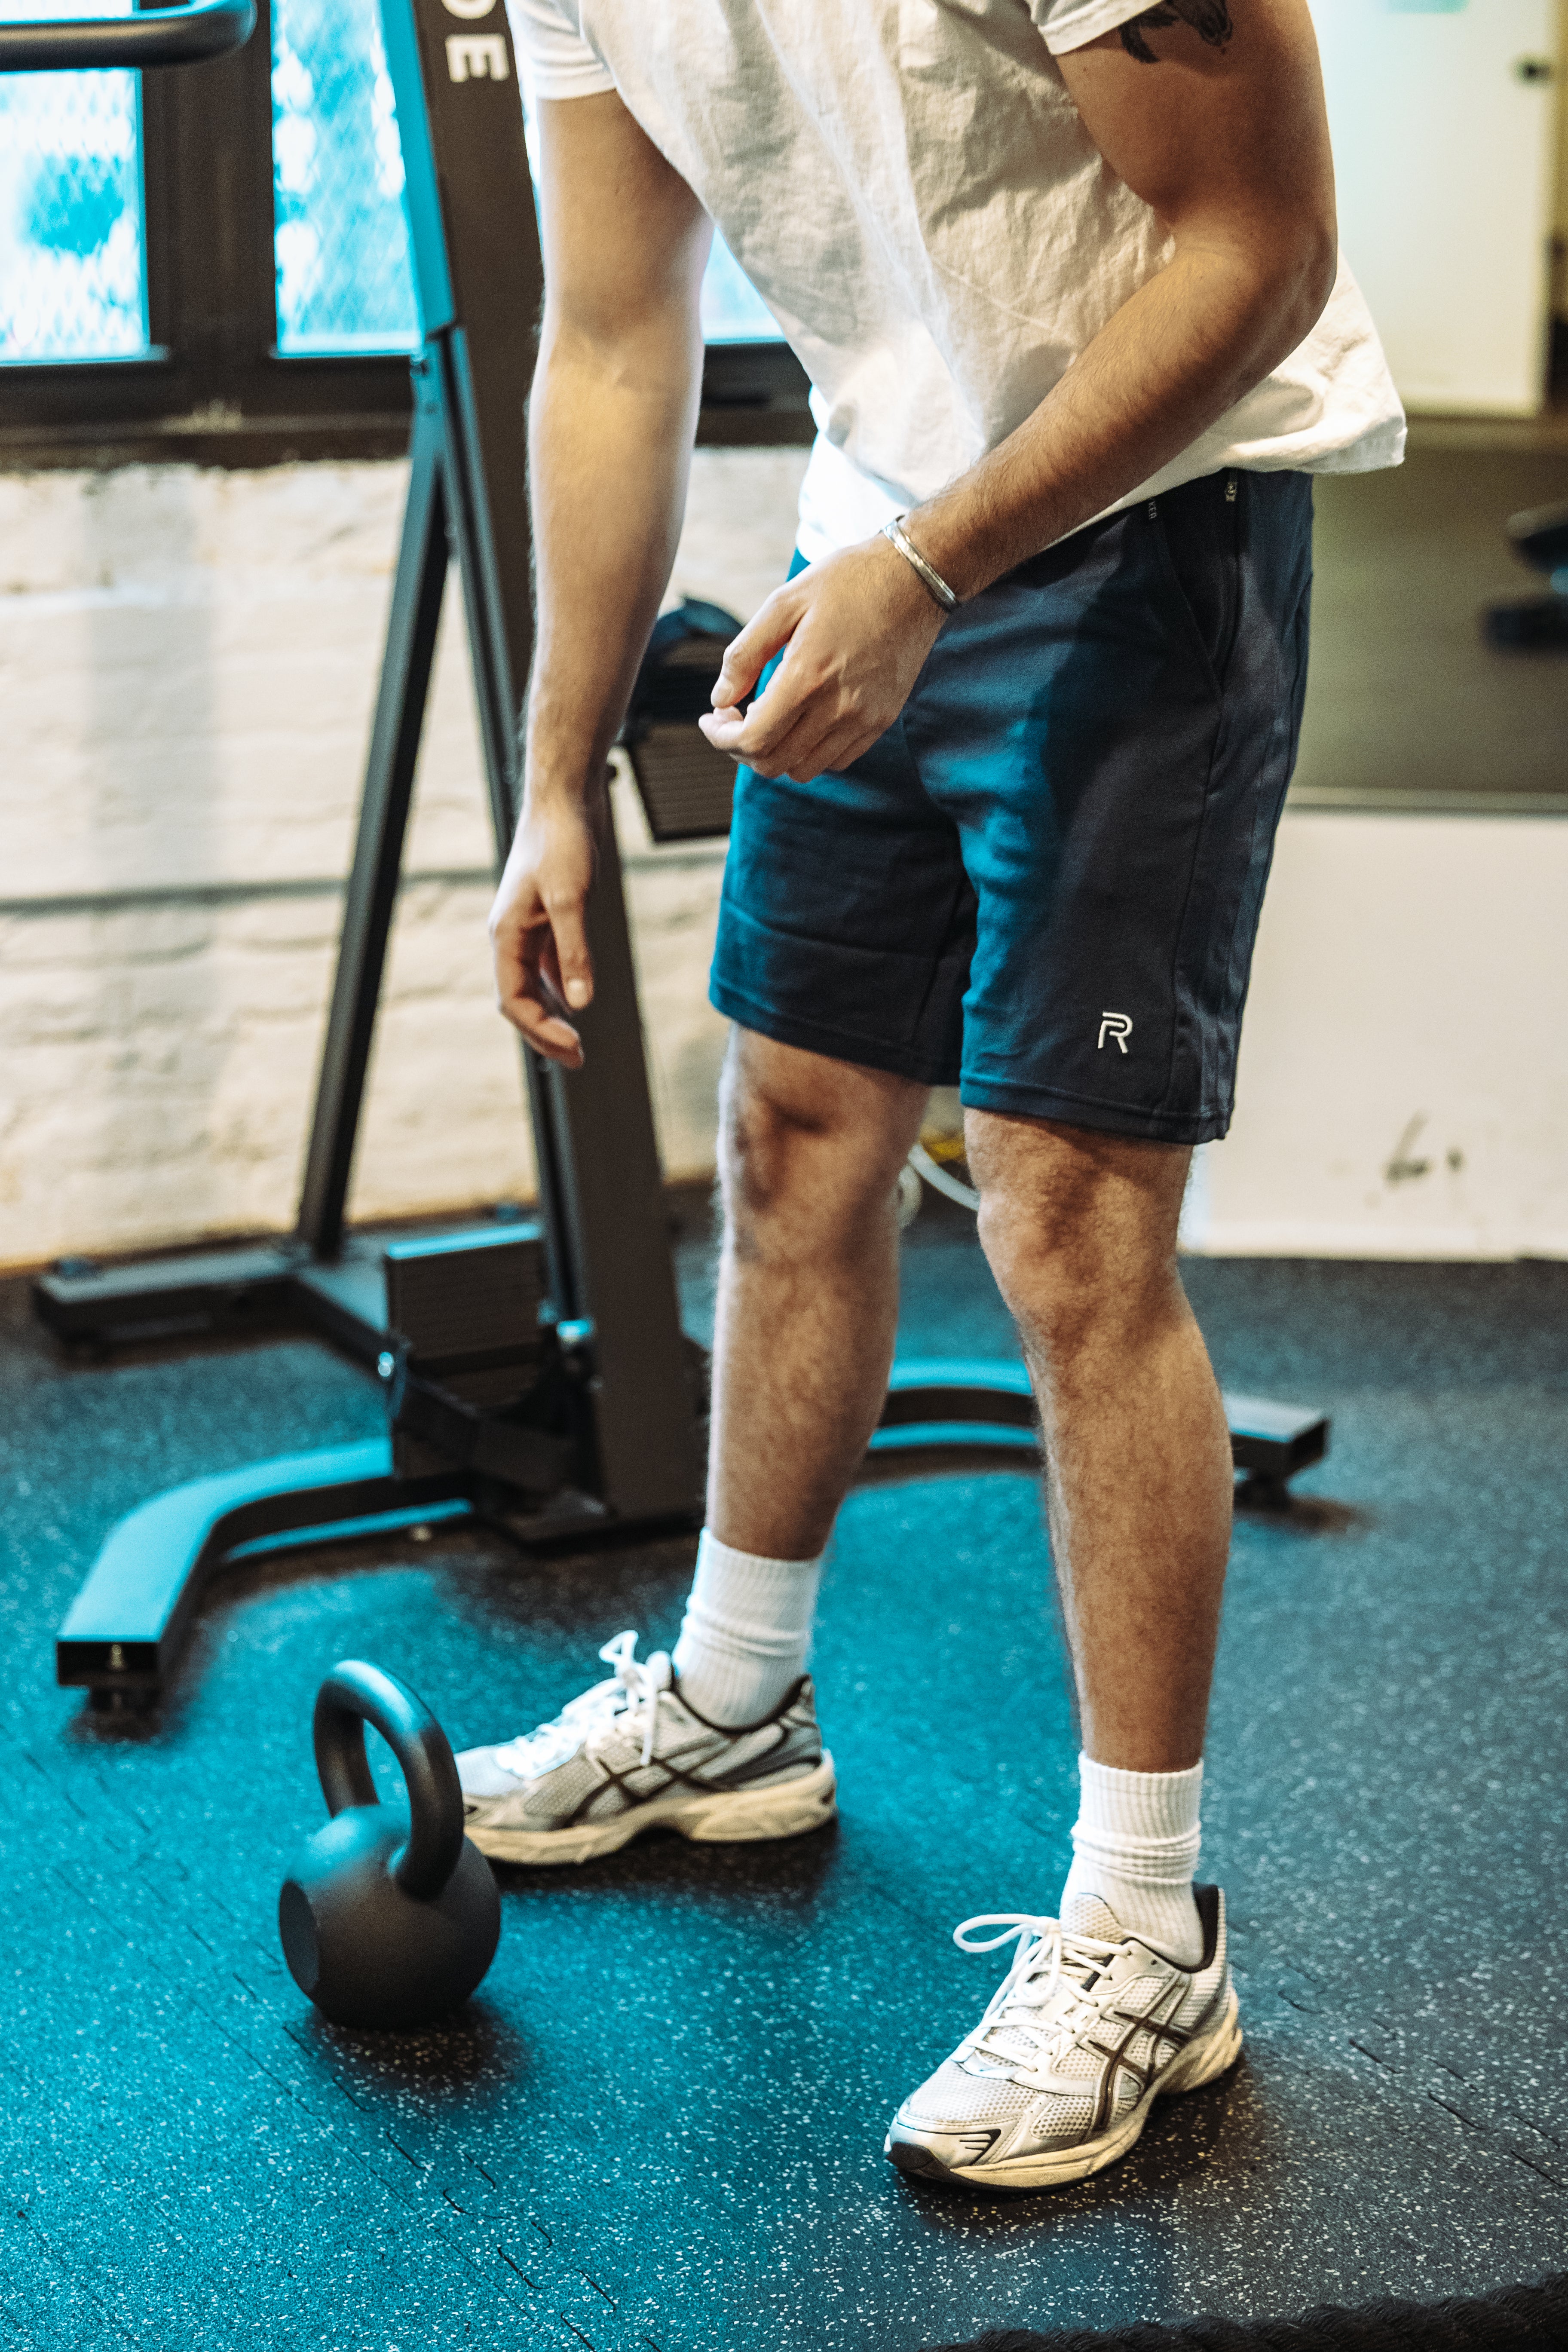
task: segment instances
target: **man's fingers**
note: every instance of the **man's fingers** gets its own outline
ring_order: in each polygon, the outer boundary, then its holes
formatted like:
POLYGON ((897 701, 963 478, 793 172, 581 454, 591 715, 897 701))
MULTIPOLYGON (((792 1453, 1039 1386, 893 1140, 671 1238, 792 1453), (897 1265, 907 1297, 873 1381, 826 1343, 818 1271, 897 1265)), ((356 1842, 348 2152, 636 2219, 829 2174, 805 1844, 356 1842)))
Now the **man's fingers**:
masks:
POLYGON ((573 1069, 583 1066, 584 1055, 580 1034, 571 1024, 550 1009, 541 994, 526 982, 517 992, 499 996, 500 1010, 522 1036, 527 1044, 545 1057, 573 1069))
POLYGON ((710 698, 717 712, 739 705, 753 689, 767 662, 788 643, 802 615, 797 600, 780 590, 766 601, 754 617, 728 646, 710 698))
POLYGON ((759 772, 805 781, 820 772, 824 763, 817 755, 817 748, 824 740, 827 731, 821 718, 808 709, 798 714, 795 723, 787 728, 758 755, 759 772))
POLYGON ((502 1008, 530 1046, 545 1058, 570 1069, 581 1068, 584 1058, 581 1039, 575 1029, 562 1018, 549 1014, 538 1002, 524 997, 502 1008))
POLYGON ((826 681, 806 688, 792 677, 787 661, 749 712, 720 709, 699 722, 713 745, 767 776, 816 774, 833 762, 826 754, 853 741, 862 751, 876 740, 881 726, 869 722, 858 697, 845 693, 836 683, 826 681))
MULTIPOLYGON (((856 720, 853 724, 830 730, 825 737, 806 749, 805 754, 813 763, 807 773, 814 775, 828 772, 842 773, 867 752, 879 739, 879 730, 868 730, 863 720, 856 720)), ((794 751, 792 757, 800 758, 800 752, 794 751)), ((790 772, 798 773, 792 766, 790 772)))
MULTIPOLYGON (((716 747, 757 767, 763 773, 775 773, 774 754, 800 726, 812 689, 802 686, 791 673, 791 664, 787 660, 774 675, 764 693, 743 714, 738 708, 717 707, 711 718, 699 719, 703 731, 716 747)), ((819 731, 823 721, 819 718, 812 731, 819 731)))
POLYGON ((498 926, 493 941, 498 1005, 503 1015, 536 1051, 568 1068, 582 1067, 584 1055, 580 1034, 560 1012, 564 989, 557 965, 556 944, 549 925, 539 922, 526 926, 498 926))
POLYGON ((490 926, 499 1008, 535 1051, 571 1069, 582 1066, 584 1048, 570 1014, 591 1003, 595 979, 584 916, 595 866, 592 810, 564 795, 537 803, 530 794, 492 907, 490 926))
POLYGON ((711 715, 700 714, 698 723, 700 730, 714 746, 721 751, 739 754, 738 747, 745 723, 745 714, 737 708, 728 707, 716 709, 711 715))
POLYGON ((594 975, 584 916, 584 903, 581 898, 553 902, 546 898, 554 969, 549 976, 564 1004, 574 1010, 581 1010, 591 1002, 594 992, 594 975))
POLYGON ((524 934, 515 924, 492 919, 491 947, 498 1004, 512 1018, 509 1007, 521 997, 525 982, 524 934))

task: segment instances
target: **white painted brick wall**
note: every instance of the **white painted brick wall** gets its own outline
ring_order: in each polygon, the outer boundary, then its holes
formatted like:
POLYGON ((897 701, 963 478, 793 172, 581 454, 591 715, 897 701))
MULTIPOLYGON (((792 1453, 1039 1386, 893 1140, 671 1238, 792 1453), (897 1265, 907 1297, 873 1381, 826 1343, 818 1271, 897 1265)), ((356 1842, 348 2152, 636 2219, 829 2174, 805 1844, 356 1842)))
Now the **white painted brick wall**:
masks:
MULTIPOLYGON (((330 894, 87 910, 36 904, 159 888, 317 881, 346 873, 406 477, 402 465, 340 465, 228 474, 178 467, 0 478, 0 902, 32 910, 0 914, 0 1264, 290 1223, 341 908, 330 894)), ((518 1055, 489 999, 485 884, 422 882, 401 900, 356 1175, 355 1214, 402 1214, 532 1191, 518 1055)), ((723 1033, 704 995, 720 872, 720 854, 652 852, 630 794, 619 809, 661 1144, 671 1176, 710 1167, 714 1087, 723 1033)), ((803 452, 700 451, 672 593, 700 594, 749 616, 787 564, 803 452)), ((455 581, 422 757, 406 866, 415 874, 488 867, 491 852, 455 581)))

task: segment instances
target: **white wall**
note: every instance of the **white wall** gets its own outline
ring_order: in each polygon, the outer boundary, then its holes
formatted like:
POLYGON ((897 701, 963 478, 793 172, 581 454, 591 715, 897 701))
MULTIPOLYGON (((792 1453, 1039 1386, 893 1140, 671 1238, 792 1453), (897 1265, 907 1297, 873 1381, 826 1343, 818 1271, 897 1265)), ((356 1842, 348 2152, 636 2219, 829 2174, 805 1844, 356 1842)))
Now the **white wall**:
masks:
POLYGON ((1430 411, 1534 415, 1542 403, 1552 273, 1551 241, 1556 191, 1559 92, 1551 76, 1561 31, 1558 0, 1312 0, 1333 139, 1342 242, 1376 318, 1397 385, 1408 406, 1430 411), (1521 79, 1521 59, 1538 60, 1542 78, 1521 79))
POLYGON ((1300 811, 1286 814, 1259 935, 1231 1137, 1200 1155, 1184 1224, 1191 1246, 1215 1253, 1472 1258, 1568 1253, 1568 820, 1300 811))
MULTIPOLYGON (((0 478, 0 1264, 290 1223, 341 906, 331 886, 346 870, 405 485, 402 465, 341 465, 229 474, 177 467, 0 478), (192 904, 138 898, 167 889, 208 891, 192 904)), ((491 1004, 484 929, 490 848, 456 593, 442 644, 406 867, 420 876, 400 908, 353 1205, 360 1216, 402 1213, 532 1191, 518 1056, 491 1004)), ((662 1149, 672 1176, 710 1167, 714 1084, 724 1035, 702 987, 716 908, 719 851, 651 852, 632 807, 623 833, 662 1149)), ((674 586, 750 614, 787 564, 802 452, 700 451, 674 586)))

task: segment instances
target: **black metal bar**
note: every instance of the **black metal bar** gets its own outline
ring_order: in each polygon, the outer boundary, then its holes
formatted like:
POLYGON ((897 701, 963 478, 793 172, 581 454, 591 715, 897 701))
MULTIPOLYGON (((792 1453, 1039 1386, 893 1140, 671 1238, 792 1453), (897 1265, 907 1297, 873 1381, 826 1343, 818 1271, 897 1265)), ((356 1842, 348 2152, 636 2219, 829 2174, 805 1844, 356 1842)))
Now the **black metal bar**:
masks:
POLYGON ((1224 1400, 1235 1467, 1281 1487, 1290 1476, 1325 1457, 1331 1427, 1327 1417, 1317 1410, 1300 1408, 1270 1401, 1226 1393, 1224 1400))
MULTIPOLYGON (((452 534, 463 585, 498 857, 509 851, 518 804, 518 700, 531 661, 533 629, 524 418, 543 284, 514 56, 502 10, 458 31, 442 0, 382 0, 388 62, 405 132, 406 195, 425 333, 442 348, 452 534)), ((638 1518, 692 1511, 701 1492, 697 1423, 677 1300, 618 857, 608 817, 587 922, 596 976, 595 1003, 583 1021, 587 1066, 571 1076, 529 1060, 542 1215, 551 1244, 552 1295, 563 1317, 591 1319, 597 1380, 592 1396, 602 1496, 612 1514, 638 1518)))
POLYGON ((584 1039, 585 1066, 572 1074, 552 1066, 542 1075, 566 1147, 567 1223, 580 1284, 580 1310, 594 1325, 595 1425, 604 1500, 626 1517, 699 1509, 703 1475, 697 1412, 674 1274, 627 919, 614 828, 606 807, 600 841, 598 871, 587 908, 587 935, 595 970, 595 1001, 576 1020, 584 1039))
POLYGON ((407 199, 425 334, 450 330, 455 465, 463 483, 452 494, 469 517, 465 582, 471 633, 479 639, 494 700, 495 752, 490 773, 500 848, 508 848, 516 811, 517 721, 532 657, 533 616, 525 420, 543 296, 543 277, 516 60, 505 8, 497 5, 483 19, 458 19, 443 0, 383 0, 389 63, 396 84, 392 21, 413 22, 421 98, 417 110, 424 149, 407 180, 407 199), (444 278, 431 257, 437 243, 446 261, 444 278))
POLYGON ((384 1440, 273 1460, 167 1490, 130 1514, 113 1528, 57 1635, 57 1680, 62 1685, 152 1699, 166 1685, 205 1586, 225 1556, 242 1543, 331 1524, 397 1515, 466 1494, 462 1474, 409 1483, 393 1479, 390 1442, 384 1440))
MULTIPOLYGON (((513 52, 503 15, 486 21, 486 71, 456 79, 447 40, 465 38, 444 6, 384 0, 384 40, 399 112, 416 289, 426 346, 443 385, 447 485, 470 649, 498 870, 510 848, 519 803, 517 736, 521 691, 531 660, 532 613, 524 413, 543 283, 536 237, 529 234, 533 202, 513 52), (468 325, 458 329, 460 283, 468 325)), ((564 1319, 582 1317, 584 1285, 568 1239, 568 1143, 544 1067, 523 1051, 553 1302, 564 1319)))
MULTIPOLYGON (((454 511, 454 539, 463 593, 498 871, 508 856, 521 803, 519 681, 527 678, 532 643, 531 581, 528 573, 526 463, 520 425, 515 450, 501 450, 502 481, 524 560, 502 566, 492 525, 494 487, 488 479, 481 454, 472 342, 460 328, 438 342, 447 385, 447 473, 454 511)), ((522 1055, 534 1143, 537 1181, 550 1261, 552 1296, 563 1318, 577 1319, 588 1313, 581 1255, 572 1242, 570 1142, 547 1064, 525 1046, 522 1055)), ((531 373, 532 345, 501 354, 531 373)))
POLYGON ((290 1309, 296 1252, 288 1244, 261 1243, 104 1267, 89 1260, 66 1260, 34 1279, 32 1303, 40 1321, 65 1343, 107 1344, 136 1335, 205 1328, 243 1319, 285 1318, 290 1309))
POLYGON ((193 5, 147 10, 119 17, 17 21, 0 25, 0 73, 78 70, 119 68, 147 69, 205 62, 229 54, 248 40, 257 24, 255 0, 193 0, 193 5))
MULTIPOLYGON (((519 751, 520 680, 526 680, 531 655, 531 583, 523 580, 524 625, 516 631, 522 668, 514 667, 502 595, 490 498, 481 456, 469 338, 460 326, 439 338, 447 424, 446 470, 452 512, 452 535, 462 588, 481 743, 499 866, 509 851, 520 804, 519 751)), ((523 502, 512 517, 514 530, 527 510, 523 502)))
POLYGON ((417 396, 409 488, 359 823, 298 1219, 297 1234, 317 1257, 334 1257, 342 1244, 348 1188, 405 839, 448 561, 444 487, 445 424, 437 373, 428 368, 416 373, 417 396))
MULTIPOLYGON (((1036 1410, 1026 1366, 1014 1360, 909 1360, 895 1365, 872 1447, 878 1454, 928 1443, 931 1429, 963 1429, 967 1443, 986 1443, 989 1431, 998 1441, 1016 1449, 1018 1434, 1037 1428, 1036 1410)), ((1281 1490, 1291 1476, 1326 1456, 1331 1425, 1321 1411, 1226 1392, 1224 1401, 1235 1468, 1281 1490)))
MULTIPOLYGON (((533 369, 543 280, 536 237, 525 233, 534 203, 510 33, 503 21, 490 30, 489 71, 456 81, 447 44, 454 28, 444 5, 394 0, 384 8, 390 71, 417 100, 400 114, 416 124, 414 143, 405 149, 407 199, 422 318, 427 335, 438 335, 447 396, 447 476, 499 873, 510 849, 521 800, 519 728, 521 695, 532 662, 533 620, 524 404, 533 369)), ((585 1317, 587 1286, 580 1253, 573 1244, 571 1137, 547 1064, 522 1050, 553 1301, 565 1320, 585 1317)))
POLYGON ((521 1507, 519 1494, 474 1471, 455 1468, 415 1475, 394 1475, 391 1444, 385 1439, 269 1460, 168 1490, 126 1516, 112 1528, 56 1637, 56 1675, 60 1686, 89 1689, 95 1707, 155 1708, 167 1692, 194 1620, 214 1579, 237 1553, 362 1538, 434 1517, 488 1517, 524 1544, 556 1546, 603 1535, 605 1515, 596 1499, 565 1487, 541 1509, 521 1507))

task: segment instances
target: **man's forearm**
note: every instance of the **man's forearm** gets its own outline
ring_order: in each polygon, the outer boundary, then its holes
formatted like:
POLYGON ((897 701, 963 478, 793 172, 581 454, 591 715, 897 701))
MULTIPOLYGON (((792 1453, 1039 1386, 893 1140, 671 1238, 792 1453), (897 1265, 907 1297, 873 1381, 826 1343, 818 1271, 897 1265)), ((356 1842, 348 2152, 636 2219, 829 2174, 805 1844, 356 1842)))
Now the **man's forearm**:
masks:
POLYGON ((1304 234, 1289 268, 1257 266, 1241 251, 1194 242, 1115 313, 1047 399, 1014 434, 952 485, 916 509, 908 525, 912 541, 963 598, 1110 507, 1178 456, 1279 363, 1309 333, 1332 285, 1333 255, 1320 237, 1304 234))
POLYGON ((684 505, 700 382, 701 344, 684 320, 672 320, 660 331, 606 346, 547 333, 530 408, 530 444, 537 593, 537 638, 525 730, 525 784, 531 803, 559 793, 580 798, 601 777, 673 563, 684 505))

